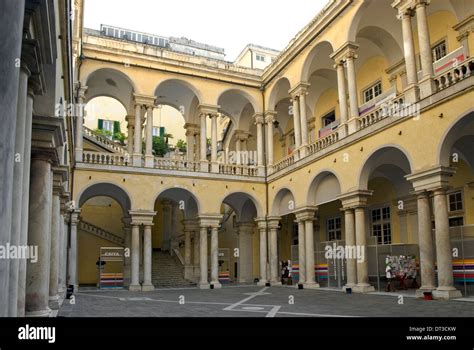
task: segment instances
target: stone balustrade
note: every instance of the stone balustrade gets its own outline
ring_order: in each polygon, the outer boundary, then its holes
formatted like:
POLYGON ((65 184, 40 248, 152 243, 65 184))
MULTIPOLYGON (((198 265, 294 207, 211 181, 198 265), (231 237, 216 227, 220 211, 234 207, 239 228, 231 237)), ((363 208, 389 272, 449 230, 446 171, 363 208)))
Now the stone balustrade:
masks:
POLYGON ((83 163, 94 164, 108 165, 125 166, 129 165, 130 160, 128 155, 122 154, 101 152, 83 151, 83 163))
POLYGON ((437 92, 447 88, 452 85, 468 77, 472 74, 474 67, 474 61, 470 58, 460 63, 457 61, 454 62, 453 66, 449 69, 435 76, 434 80, 436 91, 437 92))
POLYGON ((120 153, 123 154, 127 153, 127 150, 123 147, 111 140, 84 126, 83 129, 83 135, 88 138, 92 139, 104 147, 116 153, 120 153))
POLYGON ((222 174, 234 175, 253 176, 258 176, 257 171, 257 167, 255 166, 244 165, 230 164, 219 164, 219 173, 222 174))

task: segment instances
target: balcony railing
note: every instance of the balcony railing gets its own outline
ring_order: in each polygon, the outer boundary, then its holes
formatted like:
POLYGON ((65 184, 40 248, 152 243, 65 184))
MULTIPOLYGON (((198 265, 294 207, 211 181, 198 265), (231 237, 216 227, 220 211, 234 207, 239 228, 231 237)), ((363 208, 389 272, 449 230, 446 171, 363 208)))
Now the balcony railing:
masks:
POLYGON ((453 66, 449 69, 444 71, 435 77, 434 82, 435 82, 436 92, 443 90, 456 83, 472 75, 474 68, 474 60, 468 58, 462 62, 454 61, 453 66))
POLYGON ((87 151, 83 151, 83 163, 94 164, 108 165, 125 166, 129 165, 129 157, 128 155, 113 153, 97 152, 87 151))
POLYGON ((330 134, 322 138, 321 138, 314 142, 309 145, 308 146, 308 155, 313 154, 321 150, 338 141, 339 139, 339 132, 336 130, 330 134))
POLYGON ((283 158, 272 165, 269 172, 272 173, 279 171, 292 165, 295 163, 295 153, 293 153, 283 158))
POLYGON ((191 161, 179 159, 164 158, 160 157, 154 157, 154 166, 156 169, 173 170, 189 171, 193 172, 200 171, 200 162, 191 161))
POLYGON ((248 165, 225 164, 224 164, 220 164, 219 167, 219 173, 222 174, 234 175, 253 176, 258 176, 257 169, 257 167, 248 165))
POLYGON ((124 154, 127 152, 125 148, 119 145, 105 137, 90 129, 85 126, 83 126, 83 135, 90 139, 92 139, 103 147, 112 151, 116 153, 120 153, 124 154))

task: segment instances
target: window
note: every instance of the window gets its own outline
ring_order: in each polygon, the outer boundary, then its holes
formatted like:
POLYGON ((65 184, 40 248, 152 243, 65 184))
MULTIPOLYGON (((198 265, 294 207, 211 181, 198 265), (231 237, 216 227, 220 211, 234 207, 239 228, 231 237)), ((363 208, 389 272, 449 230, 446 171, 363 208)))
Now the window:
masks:
POLYGON ((333 111, 322 117, 322 126, 325 127, 334 122, 336 118, 335 115, 335 111, 333 111))
POLYGON ((377 83, 373 85, 369 88, 365 90, 364 90, 363 94, 364 98, 364 103, 366 103, 370 101, 376 97, 382 94, 382 86, 381 82, 377 82, 377 83))
POLYGON ((256 60, 259 61, 265 62, 265 56, 257 54, 256 55, 256 60))
POLYGON ((337 217, 333 218, 328 218, 327 221, 327 239, 328 241, 341 240, 342 235, 341 234, 341 219, 340 217, 337 217))
POLYGON ((432 50, 433 56, 433 60, 436 61, 440 60, 441 59, 447 55, 447 52, 446 41, 442 41, 434 46, 432 50))
POLYGON ((464 224, 463 217, 452 217, 454 218, 449 218, 449 227, 463 226, 464 224))
POLYGON ((371 210, 372 232, 373 236, 377 237, 377 244, 391 244, 391 235, 390 212, 390 207, 383 207, 371 210))
POLYGON ((160 128, 158 127, 153 127, 152 130, 152 136, 160 136, 160 128))
POLYGON ((449 211, 451 212, 458 211, 462 211, 463 209, 462 191, 457 191, 449 194, 449 211))

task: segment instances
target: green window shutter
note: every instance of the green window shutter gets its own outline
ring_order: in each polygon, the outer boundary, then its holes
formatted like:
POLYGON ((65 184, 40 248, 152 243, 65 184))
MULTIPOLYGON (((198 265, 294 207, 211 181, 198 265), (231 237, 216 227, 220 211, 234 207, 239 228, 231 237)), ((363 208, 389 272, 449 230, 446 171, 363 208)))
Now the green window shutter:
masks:
POLYGON ((120 129, 120 122, 118 121, 114 121, 114 136, 117 132, 118 134, 121 130, 120 129))
POLYGON ((160 137, 164 137, 165 133, 165 127, 160 127, 160 137))
POLYGON ((98 129, 101 130, 103 129, 103 119, 98 119, 98 129))

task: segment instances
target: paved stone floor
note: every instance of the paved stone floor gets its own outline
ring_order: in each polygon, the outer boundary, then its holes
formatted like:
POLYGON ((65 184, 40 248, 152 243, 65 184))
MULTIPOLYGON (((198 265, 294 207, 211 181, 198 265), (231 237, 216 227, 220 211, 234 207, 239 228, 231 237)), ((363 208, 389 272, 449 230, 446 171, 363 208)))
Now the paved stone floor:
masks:
POLYGON ((194 288, 156 290, 152 292, 131 292, 123 290, 109 291, 83 289, 76 293, 73 305, 66 299, 57 315, 64 317, 234 317, 373 317, 453 317, 474 317, 474 299, 445 301, 427 301, 404 295, 402 305, 398 294, 385 295, 381 293, 369 294, 348 294, 333 290, 301 290, 291 287, 225 286, 221 289, 211 290, 201 290, 194 288))

